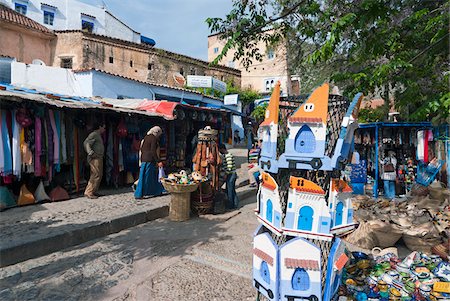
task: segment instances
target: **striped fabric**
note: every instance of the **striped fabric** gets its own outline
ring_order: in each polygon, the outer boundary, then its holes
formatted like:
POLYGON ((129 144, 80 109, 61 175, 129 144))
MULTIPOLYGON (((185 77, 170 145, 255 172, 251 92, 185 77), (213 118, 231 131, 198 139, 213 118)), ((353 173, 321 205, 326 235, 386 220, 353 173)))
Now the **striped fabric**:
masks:
POLYGON ((227 153, 226 155, 225 153, 225 166, 226 172, 227 174, 231 174, 236 172, 236 166, 234 157, 231 153, 227 153))
POLYGON ((258 163, 259 158, 260 154, 260 151, 262 151, 258 148, 254 149, 251 149, 249 153, 249 163, 258 163))

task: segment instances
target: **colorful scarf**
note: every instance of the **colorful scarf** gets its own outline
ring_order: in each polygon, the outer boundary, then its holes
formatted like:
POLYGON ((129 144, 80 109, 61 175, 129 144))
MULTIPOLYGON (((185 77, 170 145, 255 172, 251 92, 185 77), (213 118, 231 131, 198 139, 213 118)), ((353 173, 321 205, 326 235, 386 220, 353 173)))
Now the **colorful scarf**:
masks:
POLYGON ((53 134, 52 139, 53 137, 53 150, 54 148, 53 155, 53 164, 55 168, 55 169, 58 173, 60 170, 60 157, 59 132, 57 126, 56 120, 60 121, 59 120, 59 115, 51 110, 49 110, 50 122, 53 134))
POLYGON ((12 128, 13 134, 12 145, 12 149, 13 165, 12 163, 13 174, 19 178, 20 180, 21 176, 21 159, 20 138, 21 127, 19 124, 16 119, 16 111, 14 110, 12 114, 12 128))
POLYGON ((1 139, 0 164, 0 175, 8 175, 12 173, 12 155, 11 150, 10 137, 7 124, 6 111, 0 111, 1 119, 0 121, 1 125, 1 139))
POLYGON ((35 117, 35 175, 37 176, 41 176, 42 172, 41 161, 41 157, 40 159, 42 148, 42 128, 41 121, 39 117, 35 117))

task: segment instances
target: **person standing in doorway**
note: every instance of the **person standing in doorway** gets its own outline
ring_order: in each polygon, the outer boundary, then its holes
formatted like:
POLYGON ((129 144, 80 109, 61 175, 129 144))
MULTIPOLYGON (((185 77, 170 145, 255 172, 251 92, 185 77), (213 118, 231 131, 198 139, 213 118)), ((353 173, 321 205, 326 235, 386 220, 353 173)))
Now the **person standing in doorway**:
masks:
POLYGON ((383 165, 382 166, 383 172, 381 177, 384 183, 384 194, 386 198, 391 199, 395 198, 395 190, 396 172, 397 160, 395 156, 395 152, 393 151, 389 151, 388 156, 379 162, 383 165))
POLYGON ((91 199, 95 199, 100 196, 97 192, 99 188, 102 178, 103 174, 103 168, 104 146, 103 140, 101 136, 105 131, 106 127, 105 123, 102 122, 94 124, 94 131, 90 133, 83 143, 85 150, 87 154, 87 159, 90 166, 90 177, 86 188, 84 194, 87 197, 91 199))
POLYGON ((236 193, 235 186, 236 181, 237 177, 235 160, 233 154, 229 153, 224 144, 219 145, 219 151, 224 157, 223 163, 225 171, 227 175, 226 180, 226 188, 228 199, 229 204, 229 208, 238 208, 239 200, 236 193))
POLYGON ((141 199, 145 196, 160 196, 164 191, 164 189, 158 178, 159 171, 159 167, 162 167, 158 151, 159 144, 159 140, 162 134, 162 129, 158 126, 153 126, 147 133, 147 134, 141 142, 140 153, 140 171, 139 180, 134 195, 136 199, 141 199))

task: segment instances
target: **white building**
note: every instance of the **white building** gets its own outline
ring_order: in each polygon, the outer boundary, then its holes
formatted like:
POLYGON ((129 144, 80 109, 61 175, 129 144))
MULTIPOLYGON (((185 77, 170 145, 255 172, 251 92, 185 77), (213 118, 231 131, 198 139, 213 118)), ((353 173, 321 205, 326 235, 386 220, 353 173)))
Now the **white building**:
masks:
MULTIPOLYGON (((81 30, 137 43, 141 43, 141 35, 109 12, 103 0, 91 0, 87 1, 79 0, 67 0, 63 1, 59 0, 0 0, 0 2, 41 24, 53 30, 81 30)), ((146 40, 147 43, 151 43, 151 41, 146 40)))

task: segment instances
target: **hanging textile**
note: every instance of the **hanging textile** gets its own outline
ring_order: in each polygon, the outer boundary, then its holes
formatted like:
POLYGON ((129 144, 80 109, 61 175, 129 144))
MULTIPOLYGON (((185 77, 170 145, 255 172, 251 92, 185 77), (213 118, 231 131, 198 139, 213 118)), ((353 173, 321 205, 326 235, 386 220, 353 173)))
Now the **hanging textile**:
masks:
POLYGON ((119 172, 122 172, 124 169, 124 162, 122 145, 122 141, 121 140, 123 139, 119 139, 119 145, 118 158, 119 172))
POLYGON ((423 161, 424 159, 424 149, 425 145, 424 136, 424 131, 418 131, 417 134, 417 159, 423 161))
POLYGON ((64 113, 62 112, 60 112, 60 119, 59 117, 60 126, 61 132, 60 130, 61 136, 60 134, 61 146, 61 152, 60 163, 63 164, 67 163, 67 148, 66 133, 66 129, 64 120, 64 113))
POLYGON ((78 129, 77 127, 73 127, 74 145, 74 156, 73 169, 75 184, 77 194, 79 191, 79 184, 80 180, 79 171, 79 152, 78 133, 78 129))
POLYGON ((54 153, 54 165, 56 172, 60 172, 60 123, 59 112, 57 111, 50 111, 50 119, 52 127, 53 133, 54 153))
POLYGON ((6 115, 6 111, 1 110, 0 113, 0 131, 1 135, 0 148, 0 175, 8 175, 12 173, 12 159, 10 139, 9 133, 7 125, 6 115))
POLYGON ((107 143, 106 154, 106 176, 105 178, 107 185, 111 185, 112 181, 113 170, 114 166, 113 162, 113 146, 114 148, 113 142, 114 144, 113 137, 113 130, 111 125, 110 124, 108 131, 107 143))
POLYGON ((12 147, 13 169, 13 174, 19 178, 20 180, 21 176, 21 158, 20 141, 20 137, 21 127, 17 121, 16 118, 16 113, 18 113, 14 110, 12 114, 12 129, 13 133, 12 142, 12 147))
POLYGON ((53 118, 49 116, 53 116, 53 113, 50 109, 48 112, 48 118, 46 124, 47 150, 48 148, 47 159, 47 168, 49 181, 51 181, 53 177, 54 151, 55 153, 54 144, 54 138, 53 129, 51 123, 51 118, 53 118))
POLYGON ((41 121, 39 117, 35 117, 35 176, 39 176, 38 177, 42 175, 41 159, 42 141, 42 132, 41 121))

